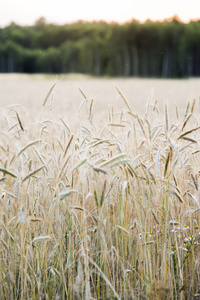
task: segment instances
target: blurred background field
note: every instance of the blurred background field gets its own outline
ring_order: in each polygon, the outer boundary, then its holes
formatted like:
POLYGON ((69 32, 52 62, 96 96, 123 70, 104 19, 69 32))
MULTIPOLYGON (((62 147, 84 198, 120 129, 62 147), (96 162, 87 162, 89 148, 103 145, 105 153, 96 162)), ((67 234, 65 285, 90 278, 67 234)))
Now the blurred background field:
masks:
POLYGON ((97 78, 85 75, 77 74, 61 75, 57 77, 53 75, 47 75, 37 74, 33 75, 23 74, 0 74, 0 84, 1 88, 0 99, 0 106, 4 107, 18 104, 30 112, 30 118, 37 118, 42 109, 42 104, 49 90, 54 83, 57 82, 52 92, 49 102, 50 104, 51 100, 55 112, 59 114, 64 113, 65 117, 69 119, 74 117, 83 99, 79 89, 81 89, 89 100, 94 100, 94 105, 93 109, 96 109, 96 113, 101 113, 108 108, 108 105, 112 105, 115 109, 120 111, 123 107, 123 103, 119 94, 116 89, 116 87, 120 89, 128 100, 130 104, 139 114, 143 115, 146 104, 151 97, 152 106, 157 101, 157 106, 162 113, 166 103, 169 108, 170 117, 175 117, 175 103, 182 113, 188 101, 196 100, 196 110, 199 110, 200 88, 200 79, 196 78, 176 80, 168 79, 152 79, 118 78, 97 78))

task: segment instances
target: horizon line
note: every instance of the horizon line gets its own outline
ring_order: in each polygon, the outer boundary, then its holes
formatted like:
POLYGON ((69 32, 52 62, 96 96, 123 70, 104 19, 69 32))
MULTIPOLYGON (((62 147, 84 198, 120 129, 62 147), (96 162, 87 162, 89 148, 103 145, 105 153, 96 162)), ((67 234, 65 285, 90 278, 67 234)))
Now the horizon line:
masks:
POLYGON ((57 21, 52 21, 47 18, 43 16, 42 16, 38 18, 34 21, 30 23, 23 22, 11 21, 4 25, 0 25, 0 29, 7 27, 8 27, 12 24, 15 24, 21 27, 32 26, 34 26, 38 21, 43 20, 47 25, 50 24, 61 26, 73 24, 81 22, 90 23, 98 23, 103 22, 109 24, 116 23, 121 25, 135 21, 142 24, 148 22, 148 21, 153 22, 159 22, 161 23, 166 21, 170 22, 175 19, 176 20, 182 23, 188 24, 191 22, 196 22, 200 21, 200 18, 190 18, 186 20, 181 19, 177 14, 173 15, 174 16, 158 19, 154 19, 150 18, 150 17, 143 20, 139 19, 133 17, 124 21, 111 20, 99 19, 90 19, 92 20, 86 19, 78 19, 66 22, 61 23, 57 21))

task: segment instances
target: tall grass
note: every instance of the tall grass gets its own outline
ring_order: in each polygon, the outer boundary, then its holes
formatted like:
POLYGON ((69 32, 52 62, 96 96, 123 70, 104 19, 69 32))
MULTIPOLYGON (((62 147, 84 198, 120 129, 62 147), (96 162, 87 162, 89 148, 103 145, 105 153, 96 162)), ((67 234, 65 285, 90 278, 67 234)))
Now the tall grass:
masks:
MULTIPOLYGON (((123 112, 118 112, 111 106, 101 122, 95 122, 96 117, 93 113, 95 101, 87 99, 86 95, 81 91, 84 100, 77 115, 79 125, 69 124, 63 114, 59 119, 51 113, 51 118, 27 125, 26 120, 20 113, 20 108, 8 108, 3 111, 0 146, 0 190, 0 299, 7 299, 191 299, 200 292, 200 252, 199 248, 200 236, 199 165, 200 167, 199 120, 195 113, 195 103, 188 103, 185 114, 181 117, 176 107, 177 119, 172 123, 166 106, 164 115, 159 115, 157 106, 149 101, 144 116, 138 116, 121 91, 116 88, 124 104, 123 112)), ((53 86, 43 104, 48 111, 48 101, 53 86)))

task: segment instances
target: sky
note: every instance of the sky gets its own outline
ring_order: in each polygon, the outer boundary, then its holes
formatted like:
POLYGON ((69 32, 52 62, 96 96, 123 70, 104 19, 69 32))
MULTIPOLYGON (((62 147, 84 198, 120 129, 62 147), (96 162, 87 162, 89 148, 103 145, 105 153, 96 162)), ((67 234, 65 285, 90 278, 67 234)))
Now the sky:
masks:
POLYGON ((147 19, 156 20, 161 20, 172 17, 177 14, 182 21, 187 22, 191 19, 200 19, 200 0, 34 0, 30 1, 26 0, 0 0, 0 27, 4 27, 12 22, 14 22, 20 25, 33 25, 38 18, 43 17, 49 22, 60 24, 72 23, 78 20, 85 20, 89 21, 98 20, 104 20, 108 22, 115 21, 121 23, 128 21, 134 18, 142 22, 147 19))

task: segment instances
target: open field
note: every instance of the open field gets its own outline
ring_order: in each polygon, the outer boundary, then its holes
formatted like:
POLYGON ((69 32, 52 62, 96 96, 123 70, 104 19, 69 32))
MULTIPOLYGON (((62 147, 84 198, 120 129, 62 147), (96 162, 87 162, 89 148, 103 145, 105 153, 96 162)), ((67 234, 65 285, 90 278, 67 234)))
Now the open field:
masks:
MULTIPOLYGON (((94 105, 93 109, 97 108, 98 113, 100 104, 105 111, 109 104, 114 106, 116 111, 123 109, 123 103, 119 95, 116 91, 115 86, 119 88, 127 98, 130 104, 140 115, 144 115, 144 108, 151 94, 153 93, 152 102, 158 101, 157 107, 163 112, 164 107, 164 103, 168 103, 168 107, 170 112, 170 116, 175 116, 175 102, 182 113, 188 101, 196 100, 199 109, 200 87, 200 79, 176 80, 150 79, 105 79, 107 78, 100 79, 79 75, 67 75, 59 78, 62 78, 55 87, 53 95, 53 104, 55 113, 61 113, 63 117, 70 118, 76 114, 81 102, 83 98, 78 89, 79 87, 85 93, 89 100, 94 99, 94 105)), ((35 112, 39 113, 43 112, 41 105, 47 93, 56 80, 55 76, 32 75, 4 74, 0 74, 0 84, 1 88, 0 101, 0 106, 6 106, 14 104, 20 104, 23 108, 28 110, 31 106, 31 117, 35 112)))
POLYGON ((113 79, 97 79, 78 76, 67 76, 54 86, 55 81, 53 77, 18 75, 0 75, 0 120, 1 124, 0 139, 0 299, 160 299, 200 299, 200 170, 200 123, 199 115, 200 79, 181 80, 113 79))

